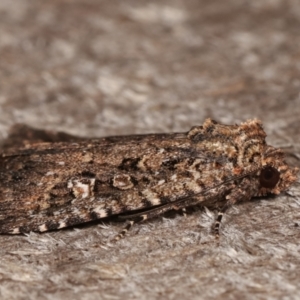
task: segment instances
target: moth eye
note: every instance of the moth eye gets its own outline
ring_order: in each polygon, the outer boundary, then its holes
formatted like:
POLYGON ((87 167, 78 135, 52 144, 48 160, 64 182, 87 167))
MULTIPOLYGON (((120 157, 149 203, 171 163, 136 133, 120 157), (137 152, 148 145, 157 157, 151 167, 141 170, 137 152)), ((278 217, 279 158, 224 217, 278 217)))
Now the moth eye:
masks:
POLYGON ((269 188, 274 188, 278 182, 280 178, 280 174, 278 170, 273 167, 267 166, 269 167, 263 168, 260 174, 260 183, 262 187, 269 188))

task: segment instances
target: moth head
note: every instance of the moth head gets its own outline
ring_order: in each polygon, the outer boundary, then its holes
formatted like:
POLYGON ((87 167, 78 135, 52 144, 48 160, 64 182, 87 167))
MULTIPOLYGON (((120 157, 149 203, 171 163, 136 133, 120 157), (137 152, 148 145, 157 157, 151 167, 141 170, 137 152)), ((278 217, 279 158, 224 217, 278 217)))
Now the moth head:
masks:
POLYGON ((285 162, 284 157, 284 153, 279 149, 274 148, 268 145, 263 154, 262 161, 262 167, 258 175, 260 189, 259 190, 257 196, 263 196, 269 194, 278 194, 286 190, 295 182, 297 178, 298 168, 294 168, 290 166, 285 162))

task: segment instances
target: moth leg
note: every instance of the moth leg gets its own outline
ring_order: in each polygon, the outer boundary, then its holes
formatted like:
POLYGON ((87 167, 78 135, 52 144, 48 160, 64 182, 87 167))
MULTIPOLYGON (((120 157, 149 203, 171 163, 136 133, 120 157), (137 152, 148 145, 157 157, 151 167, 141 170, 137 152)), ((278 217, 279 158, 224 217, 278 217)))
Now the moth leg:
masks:
POLYGON ((220 238, 219 237, 219 234, 220 224, 222 220, 223 216, 225 212, 228 208, 228 205, 225 205, 218 213, 215 223, 214 227, 214 231, 216 239, 220 238))
POLYGON ((215 236, 218 240, 219 234, 220 224, 223 216, 227 209, 229 208, 236 203, 250 200, 251 197, 255 190, 251 190, 253 189, 253 185, 251 185, 251 181, 247 178, 244 178, 239 185, 239 187, 234 187, 230 193, 226 196, 226 200, 227 200, 225 204, 220 211, 219 211, 216 219, 214 228, 215 236))
POLYGON ((119 234, 115 236, 113 240, 116 241, 120 240, 120 239, 124 238, 124 237, 128 231, 132 228, 133 225, 141 222, 146 220, 148 218, 147 215, 148 214, 143 214, 143 215, 136 217, 128 222, 128 223, 122 230, 119 234))
POLYGON ((131 219, 124 229, 112 240, 117 241, 124 237, 125 235, 130 229, 134 224, 144 221, 148 219, 156 217, 166 212, 167 211, 174 209, 175 210, 180 210, 184 212, 184 214, 186 210, 185 208, 190 205, 195 205, 198 201, 195 199, 190 199, 186 197, 176 203, 168 203, 161 206, 155 207, 144 212, 130 215, 123 216, 119 216, 120 219, 131 219))

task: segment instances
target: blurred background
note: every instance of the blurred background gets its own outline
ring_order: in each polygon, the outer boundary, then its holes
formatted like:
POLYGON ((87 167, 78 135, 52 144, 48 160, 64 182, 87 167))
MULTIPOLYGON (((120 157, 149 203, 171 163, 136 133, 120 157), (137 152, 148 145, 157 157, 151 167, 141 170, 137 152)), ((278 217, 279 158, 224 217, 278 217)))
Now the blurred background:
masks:
POLYGON ((233 0, 226 1, 184 0, 143 1, 139 0, 113 1, 87 0, 54 0, 50 1, 26 0, 0 0, 0 136, 5 137, 9 126, 17 122, 43 128, 55 128, 75 134, 99 136, 104 135, 188 130, 192 125, 201 124, 207 116, 224 123, 237 123, 246 119, 256 117, 262 119, 268 132, 287 130, 291 134, 299 128, 300 122, 298 115, 300 111, 299 86, 300 54, 300 8, 298 1, 288 0, 247 1, 233 0))
MULTIPOLYGON (((59 130, 82 136, 100 136, 154 132, 187 131, 192 126, 202 124, 205 118, 209 117, 226 124, 233 124, 255 117, 262 120, 268 136, 268 142, 274 146, 293 147, 294 154, 300 158, 300 6, 298 0, 162 0, 158 1, 122 0, 0 0, 0 140, 7 137, 10 126, 16 123, 24 123, 37 128, 59 130)), ((0 295, 2 299, 59 299, 104 299, 155 299, 159 298, 206 299, 294 299, 299 298, 299 230, 297 226, 299 219, 299 186, 290 192, 293 197, 283 196, 234 208, 224 221, 221 244, 217 247, 209 229, 214 221, 214 214, 207 211, 196 213, 187 219, 179 217, 169 220, 158 219, 141 225, 112 249, 101 248, 99 243, 118 232, 123 225, 95 226, 77 229, 15 237, 1 236, 0 265, 0 295)))

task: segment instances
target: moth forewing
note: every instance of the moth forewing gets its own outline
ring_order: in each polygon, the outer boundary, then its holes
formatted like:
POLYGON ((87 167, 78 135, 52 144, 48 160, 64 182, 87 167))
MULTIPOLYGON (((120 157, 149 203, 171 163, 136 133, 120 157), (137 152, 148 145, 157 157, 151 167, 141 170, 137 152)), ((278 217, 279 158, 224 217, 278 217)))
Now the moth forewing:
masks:
POLYGON ((35 231, 44 231, 57 229, 125 213, 131 214, 131 224, 157 216, 171 209, 183 209, 188 206, 199 204, 218 209, 219 213, 215 227, 217 235, 222 216, 226 209, 237 202, 246 201, 255 196, 271 193, 277 194, 287 189, 296 180, 297 168, 292 168, 287 165, 281 152, 265 144, 265 133, 259 120, 250 120, 239 125, 223 125, 211 120, 207 119, 202 126, 196 126, 186 133, 155 134, 91 139, 78 138, 60 133, 66 142, 62 142, 53 132, 45 132, 47 143, 41 143, 41 131, 29 133, 28 127, 26 137, 33 137, 31 142, 17 143, 23 147, 14 148, 10 147, 4 148, 0 158, 0 233, 14 234, 35 231), (134 214, 142 209, 143 213, 134 214), (37 134, 38 140, 33 139, 37 134))

